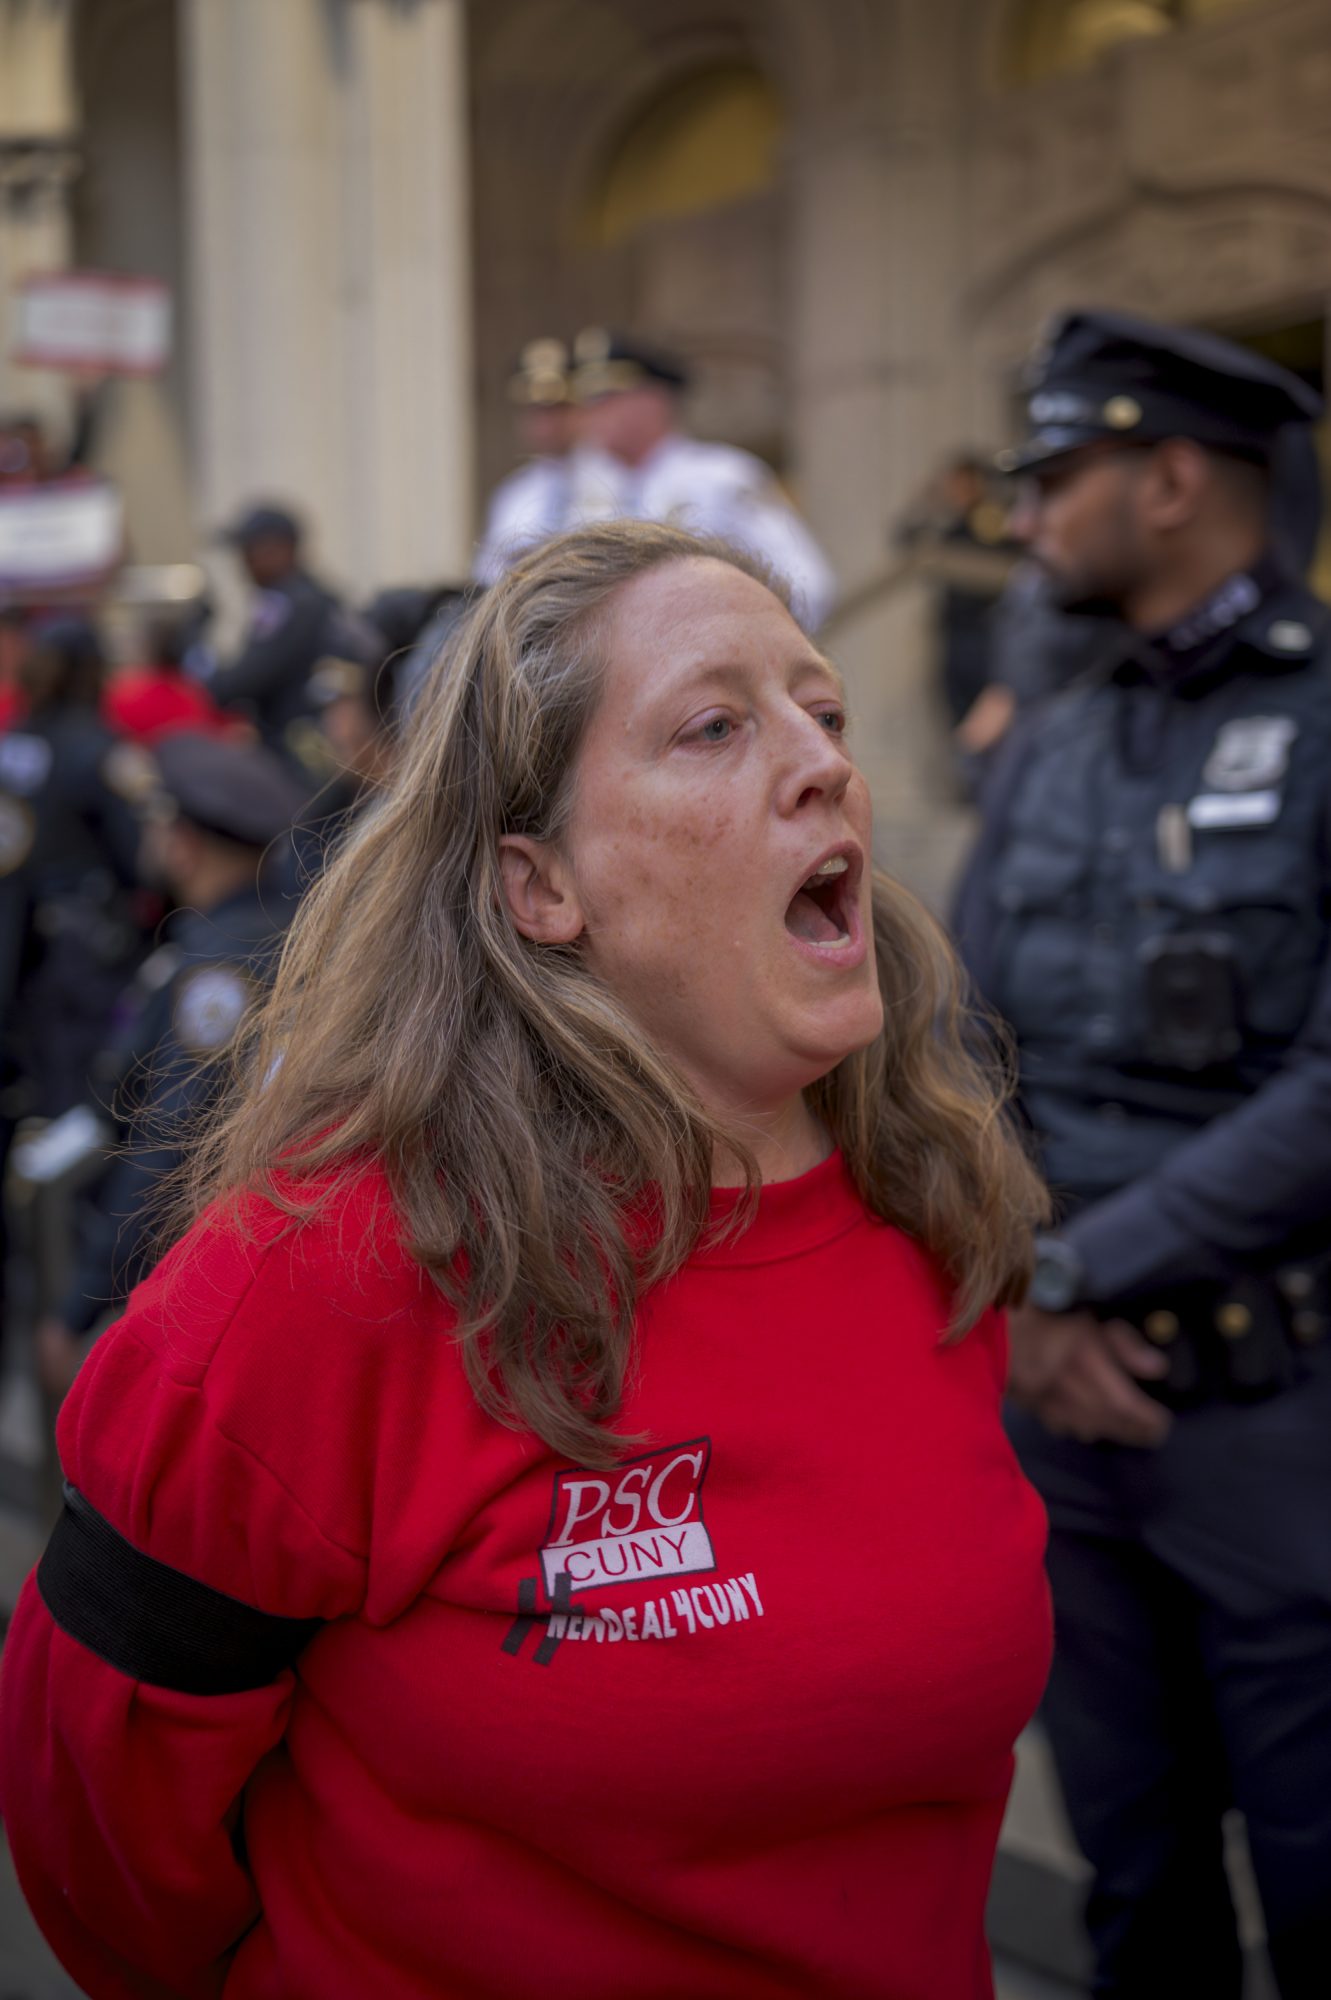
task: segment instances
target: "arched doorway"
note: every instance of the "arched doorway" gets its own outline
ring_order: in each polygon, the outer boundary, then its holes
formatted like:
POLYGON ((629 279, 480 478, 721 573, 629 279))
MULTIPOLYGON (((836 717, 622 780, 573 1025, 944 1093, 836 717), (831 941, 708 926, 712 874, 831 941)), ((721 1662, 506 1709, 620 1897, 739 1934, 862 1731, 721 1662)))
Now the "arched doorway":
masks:
POLYGON ((595 164, 583 192, 578 229, 586 251, 614 268, 613 288, 625 302, 625 321, 680 351, 694 367, 697 384, 688 417, 694 430, 747 446, 780 467, 786 460, 783 313, 783 200, 779 174, 785 115, 775 89, 755 66, 734 62, 704 67, 675 79, 634 109, 595 164))

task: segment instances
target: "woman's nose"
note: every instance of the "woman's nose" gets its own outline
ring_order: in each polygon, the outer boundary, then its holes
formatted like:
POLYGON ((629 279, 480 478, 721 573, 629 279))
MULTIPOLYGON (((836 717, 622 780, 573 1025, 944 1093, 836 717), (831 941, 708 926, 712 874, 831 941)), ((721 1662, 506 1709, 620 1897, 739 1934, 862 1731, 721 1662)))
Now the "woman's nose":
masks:
POLYGON ((804 713, 794 729, 785 787, 788 805, 797 809, 815 798, 836 800, 844 793, 854 767, 843 743, 817 718, 804 713))

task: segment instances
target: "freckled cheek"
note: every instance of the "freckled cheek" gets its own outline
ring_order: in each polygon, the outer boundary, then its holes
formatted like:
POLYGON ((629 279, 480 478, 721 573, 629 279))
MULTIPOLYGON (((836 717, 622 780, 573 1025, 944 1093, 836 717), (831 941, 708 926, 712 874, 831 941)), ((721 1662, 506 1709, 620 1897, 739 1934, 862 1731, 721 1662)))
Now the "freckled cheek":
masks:
POLYGON ((700 891, 736 874, 737 839, 730 815, 720 817, 703 799, 689 805, 673 800, 665 811, 628 794, 611 800, 594 843, 584 849, 580 870, 597 904, 603 911, 630 891, 639 902, 646 898, 659 905, 695 898, 700 891))
POLYGON ((702 871, 682 864, 676 851, 640 821, 628 817, 616 835, 606 835, 583 858, 578 871, 581 898, 591 934, 610 951, 618 941, 636 952, 686 930, 701 887, 702 871))
POLYGON ((584 881, 583 900, 593 949, 617 976, 646 975, 665 990, 680 991, 696 982, 705 965, 714 976, 720 969, 720 954, 750 948, 755 902, 754 885, 735 880, 733 851, 728 869, 721 866, 721 849, 678 838, 672 835, 659 841, 626 841, 616 850, 608 843, 584 881))

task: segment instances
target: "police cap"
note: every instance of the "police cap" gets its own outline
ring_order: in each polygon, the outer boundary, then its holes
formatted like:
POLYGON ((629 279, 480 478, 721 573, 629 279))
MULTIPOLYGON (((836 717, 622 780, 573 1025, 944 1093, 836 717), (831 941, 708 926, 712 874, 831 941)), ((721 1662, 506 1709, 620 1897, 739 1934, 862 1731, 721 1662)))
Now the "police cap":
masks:
POLYGON ((573 394, 580 403, 653 382, 679 392, 688 386, 689 375, 681 360, 637 339, 600 328, 586 328, 574 342, 573 394))
POLYGON ((1149 443, 1182 436, 1212 449, 1267 459, 1279 432, 1289 425, 1313 422, 1321 415, 1321 399, 1300 379, 1263 356, 1213 334, 1158 323, 1124 313, 1077 310, 1058 317, 1048 329, 1028 372, 1028 438, 997 460, 1002 472, 1024 471, 1103 439, 1149 443))
POLYGON ((289 828, 304 806, 305 794, 278 758, 261 745, 181 730, 160 740, 152 749, 161 793, 178 814, 202 830, 245 845, 262 848, 289 828))
POLYGON ((296 543, 301 540, 301 525, 292 513, 281 505, 265 502, 251 505, 217 533, 219 541, 242 548, 259 540, 274 537, 296 543))
POLYGON ((508 385, 509 400, 520 406, 559 406, 571 401, 568 349, 562 340, 542 336, 529 342, 523 347, 508 385))

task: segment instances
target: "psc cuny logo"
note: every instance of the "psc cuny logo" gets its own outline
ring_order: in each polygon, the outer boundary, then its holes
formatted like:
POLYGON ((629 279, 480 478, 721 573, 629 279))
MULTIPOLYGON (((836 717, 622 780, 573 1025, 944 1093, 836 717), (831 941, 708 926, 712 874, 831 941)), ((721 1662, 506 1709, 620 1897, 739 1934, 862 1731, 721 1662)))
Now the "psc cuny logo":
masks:
POLYGON ((710 1457, 710 1439, 701 1438, 653 1451, 601 1474, 577 1467, 555 1475, 550 1521, 540 1553, 543 1583, 552 1602, 561 1576, 567 1578, 563 1593, 714 1570, 717 1562, 702 1515, 702 1488, 710 1457))

